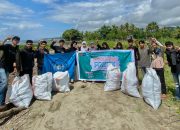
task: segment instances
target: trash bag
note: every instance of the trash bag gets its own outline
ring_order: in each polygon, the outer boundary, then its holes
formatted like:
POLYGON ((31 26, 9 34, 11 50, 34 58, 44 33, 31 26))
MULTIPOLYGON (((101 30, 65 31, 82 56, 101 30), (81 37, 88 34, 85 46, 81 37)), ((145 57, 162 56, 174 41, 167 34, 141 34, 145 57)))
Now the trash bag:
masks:
POLYGON ((141 97, 139 93, 137 88, 138 86, 138 80, 136 74, 136 69, 135 64, 134 62, 130 62, 127 67, 127 68, 123 73, 121 88, 121 91, 126 94, 132 96, 140 98, 141 97))
POLYGON ((53 82, 52 78, 52 74, 53 73, 49 72, 41 75, 35 76, 33 76, 33 83, 32 83, 33 85, 34 95, 36 99, 43 100, 51 100, 52 84, 52 80, 53 82))
POLYGON ((142 84, 142 94, 145 101, 147 103, 153 107, 154 109, 158 109, 161 103, 161 85, 159 77, 157 75, 155 70, 151 68, 147 68, 147 71, 143 79, 142 84))
POLYGON ((33 95, 32 87, 31 87, 29 75, 27 74, 21 77, 15 77, 14 81, 13 79, 11 90, 10 93, 9 102, 14 104, 15 106, 19 107, 23 107, 28 108, 32 99, 33 95))
POLYGON ((106 82, 104 87, 104 91, 112 91, 120 89, 120 79, 121 75, 120 70, 119 68, 115 67, 111 64, 108 64, 106 78, 106 82))
POLYGON ((68 71, 64 71, 66 72, 56 72, 53 76, 53 91, 62 92, 69 92, 70 91, 69 84, 69 75, 68 71))

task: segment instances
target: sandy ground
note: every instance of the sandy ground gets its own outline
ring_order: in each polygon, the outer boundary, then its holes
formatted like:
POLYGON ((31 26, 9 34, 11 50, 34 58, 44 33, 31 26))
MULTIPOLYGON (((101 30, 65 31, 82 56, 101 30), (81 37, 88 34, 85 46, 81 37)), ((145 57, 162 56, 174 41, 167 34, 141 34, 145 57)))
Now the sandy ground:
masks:
POLYGON ((17 115, 6 121, 4 123, 0 128, 2 130, 180 130, 180 117, 174 112, 175 110, 163 103, 160 108, 156 111, 154 110, 143 101, 143 99, 139 99, 128 96, 120 92, 120 90, 112 92, 103 92, 103 83, 87 83, 77 82, 72 85, 72 91, 69 93, 58 93, 54 95, 52 101, 39 101, 37 100, 33 102, 29 109, 25 110, 17 115))

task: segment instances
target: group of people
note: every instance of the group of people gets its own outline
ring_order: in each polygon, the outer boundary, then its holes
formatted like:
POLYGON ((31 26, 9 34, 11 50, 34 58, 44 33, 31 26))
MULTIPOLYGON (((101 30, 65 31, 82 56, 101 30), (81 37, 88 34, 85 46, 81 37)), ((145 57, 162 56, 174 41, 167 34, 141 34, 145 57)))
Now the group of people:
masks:
MULTIPOLYGON (((30 80, 32 83, 33 69, 35 62, 37 63, 38 71, 38 75, 42 74, 44 54, 49 54, 49 50, 46 48, 47 42, 43 40, 38 43, 37 49, 33 50, 33 40, 27 40, 25 47, 20 50, 18 44, 20 41, 20 37, 15 36, 13 37, 8 37, 4 40, 0 46, 0 50, 3 54, 0 60, 0 106, 4 105, 8 82, 8 78, 10 73, 16 71, 19 76, 21 76, 25 74, 29 74, 30 80), (13 44, 6 44, 7 41, 11 41, 13 44)), ((132 38, 128 40, 128 48, 126 49, 134 50, 135 61, 136 69, 141 68, 143 76, 146 72, 146 68, 151 67, 155 69, 158 76, 161 82, 162 94, 162 98, 166 98, 166 92, 167 94, 164 72, 164 64, 165 66, 164 57, 164 52, 166 53, 167 59, 167 64, 171 67, 171 71, 173 76, 176 88, 176 99, 180 100, 180 47, 175 47, 172 41, 166 42, 164 46, 154 38, 151 38, 150 42, 148 43, 142 40, 140 40, 138 45, 135 44, 132 38)), ((55 41, 51 42, 50 48, 56 53, 66 53, 76 51, 81 51, 85 52, 99 50, 111 50, 107 42, 103 42, 101 45, 97 42, 98 43, 91 42, 88 45, 86 41, 83 41, 81 46, 78 45, 78 42, 72 40, 70 47, 66 48, 64 47, 65 41, 60 39, 59 42, 55 41)), ((119 41, 113 49, 124 49, 123 44, 119 41)), ((137 70, 137 77, 139 75, 137 70)))

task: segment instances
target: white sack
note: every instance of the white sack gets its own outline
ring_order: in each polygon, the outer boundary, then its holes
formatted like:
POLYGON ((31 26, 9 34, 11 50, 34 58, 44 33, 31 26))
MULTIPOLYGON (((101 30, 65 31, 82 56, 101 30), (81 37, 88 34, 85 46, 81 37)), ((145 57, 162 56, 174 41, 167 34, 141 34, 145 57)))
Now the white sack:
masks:
POLYGON ((121 88, 121 90, 122 92, 131 96, 137 97, 139 98, 141 97, 139 93, 137 88, 138 86, 138 80, 136 74, 136 69, 135 64, 136 63, 132 62, 128 64, 127 68, 123 73, 121 88))
POLYGON ((70 91, 69 84, 69 75, 68 71, 64 71, 66 72, 56 72, 53 76, 53 91, 64 92, 69 92, 70 91))
POLYGON ((143 79, 142 84, 142 94, 145 101, 146 102, 154 108, 154 109, 158 109, 161 103, 161 84, 158 76, 157 75, 155 70, 151 68, 148 68, 146 73, 143 79))
POLYGON ((53 82, 52 77, 52 73, 50 72, 40 75, 36 76, 33 76, 33 83, 34 95, 37 99, 44 100, 51 100, 52 84, 52 80, 53 82))
POLYGON ((15 77, 14 81, 13 79, 11 90, 10 93, 9 102, 13 103, 15 106, 20 107, 24 107, 28 108, 28 106, 29 106, 33 96, 32 88, 30 82, 29 75, 27 74, 21 77, 15 77))
POLYGON ((106 82, 104 87, 104 91, 112 91, 120 89, 120 79, 121 75, 120 70, 119 68, 115 67, 111 64, 108 64, 106 78, 106 82))

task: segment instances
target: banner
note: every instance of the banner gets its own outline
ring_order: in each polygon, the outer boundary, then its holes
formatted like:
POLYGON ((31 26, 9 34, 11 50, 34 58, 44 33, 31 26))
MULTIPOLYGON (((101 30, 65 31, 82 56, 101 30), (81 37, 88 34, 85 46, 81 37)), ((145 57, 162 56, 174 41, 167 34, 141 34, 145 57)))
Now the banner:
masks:
POLYGON ((129 62, 134 62, 134 51, 132 50, 107 50, 105 51, 101 51, 83 52, 77 52, 77 58, 78 72, 79 80, 98 81, 105 81, 106 79, 106 73, 107 67, 109 63, 113 64, 113 66, 120 67, 121 72, 122 72, 126 69, 129 62))
POLYGON ((63 72, 68 71, 71 79, 74 79, 75 62, 76 57, 76 53, 74 52, 70 53, 64 53, 60 54, 62 53, 54 54, 45 54, 44 56, 44 60, 43 73, 50 72, 54 73, 58 71, 63 72))

